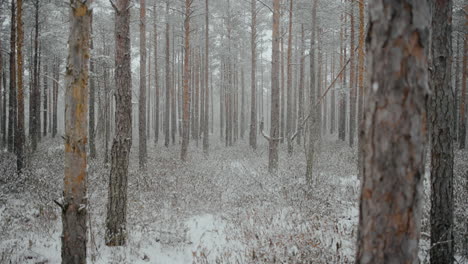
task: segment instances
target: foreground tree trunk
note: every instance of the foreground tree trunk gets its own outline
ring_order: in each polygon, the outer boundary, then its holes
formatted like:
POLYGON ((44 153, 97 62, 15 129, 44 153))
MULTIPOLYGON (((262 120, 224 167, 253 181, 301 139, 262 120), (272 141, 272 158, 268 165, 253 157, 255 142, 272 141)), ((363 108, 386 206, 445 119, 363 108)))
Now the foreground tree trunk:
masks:
POLYGON ((89 75, 88 68, 90 53, 90 39, 91 11, 88 3, 84 3, 80 0, 70 0, 70 30, 66 77, 65 134, 65 169, 63 199, 63 203, 61 204, 63 229, 62 234, 62 263, 86 263, 87 223, 87 156, 86 147, 88 135, 87 113, 88 109, 88 83, 89 75))
POLYGON ((355 78, 355 68, 354 64, 355 60, 355 47, 354 43, 355 35, 354 1, 349 4, 351 5, 350 24, 351 31, 350 38, 350 86, 349 84, 350 90, 350 95, 349 99, 350 103, 349 124, 349 144, 352 148, 354 145, 356 126, 356 108, 357 92, 355 78))
POLYGON ((146 122, 146 63, 147 59, 146 44, 146 9, 145 0, 140 0, 140 24, 139 22, 140 30, 140 79, 139 86, 140 84, 139 105, 139 165, 140 169, 146 168, 147 158, 146 122))
POLYGON ((454 131, 453 124, 454 116, 451 114, 453 110, 454 98, 451 82, 451 69, 452 43, 451 39, 452 1, 448 0, 446 1, 433 1, 432 12, 432 43, 431 47, 432 59, 431 84, 433 88, 432 102, 431 133, 431 208, 430 212, 431 234, 431 243, 430 258, 431 264, 446 264, 453 263, 454 257, 454 238, 453 233, 454 223, 453 212, 454 208, 453 201, 453 171, 454 167, 453 136, 454 131))
POLYGON ((132 143, 132 103, 130 41, 130 0, 118 0, 114 8, 116 13, 115 22, 115 79, 116 85, 115 104, 115 134, 111 151, 111 166, 109 183, 108 198, 105 241, 107 246, 120 246, 126 244, 126 216, 129 155, 132 143))
POLYGON ((190 98, 189 83, 191 75, 190 70, 189 60, 190 52, 190 19, 192 10, 191 9, 192 0, 185 0, 185 9, 184 32, 185 36, 184 43, 185 50, 184 57, 184 64, 183 97, 183 132, 182 136, 181 157, 183 161, 187 161, 187 156, 189 140, 190 118, 190 98))
MULTIPOLYGON (((280 0, 273 0, 273 17, 272 48, 272 61, 271 84, 271 122, 269 146, 269 171, 274 173, 278 168, 278 148, 280 132, 279 129, 279 106, 280 100, 279 96, 280 91, 279 82, 280 67, 279 62, 279 45, 280 37, 279 33, 280 15, 280 0)), ((289 51, 288 62, 290 57, 290 45, 288 48, 289 51)), ((290 74, 288 74, 288 81, 290 78, 290 74)), ((291 9, 292 7, 292 0, 291 0, 291 9)), ((288 84, 288 92, 290 87, 288 84)), ((288 134, 288 136, 288 142, 290 139, 288 134)), ((290 19, 293 18, 291 14, 290 19)), ((290 24, 290 30, 292 27, 290 24)))
POLYGON ((256 40, 257 36, 256 25, 257 10, 256 9, 256 0, 251 0, 251 61, 251 103, 251 118, 250 123, 249 144, 255 151, 257 147, 257 112, 256 105, 257 101, 256 96, 256 53, 256 44, 257 46, 256 40))
POLYGON ((34 152, 37 148, 38 140, 39 139, 38 134, 41 131, 38 131, 38 125, 40 121, 39 114, 40 107, 39 108, 36 106, 40 106, 40 95, 39 82, 40 82, 39 75, 38 61, 39 31, 39 3, 41 3, 37 0, 33 2, 35 12, 34 38, 33 73, 32 82, 33 82, 31 86, 32 88, 30 95, 30 100, 29 111, 30 109, 29 118, 29 136, 31 143, 31 147, 34 152))
POLYGON ((24 106, 23 78, 23 66, 24 62, 23 55, 23 43, 24 37, 22 17, 23 7, 22 0, 17 0, 17 54, 17 117, 15 133, 15 147, 17 158, 17 171, 21 172, 24 166, 24 154, 25 129, 24 117, 25 119, 24 106))
POLYGON ((428 1, 409 0, 399 1, 374 0, 369 3, 370 14, 368 43, 371 74, 371 88, 368 93, 368 101, 365 105, 364 166, 361 196, 356 263, 419 263, 418 248, 420 233, 420 192, 424 175, 424 161, 427 127, 426 100, 429 93, 427 53, 429 45, 430 10, 428 1))

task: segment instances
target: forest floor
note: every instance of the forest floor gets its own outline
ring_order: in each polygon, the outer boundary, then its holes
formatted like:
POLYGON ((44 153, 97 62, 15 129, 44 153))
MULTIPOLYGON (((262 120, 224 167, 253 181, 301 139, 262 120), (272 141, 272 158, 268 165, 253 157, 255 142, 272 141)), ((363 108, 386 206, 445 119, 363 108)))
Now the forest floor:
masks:
MULTIPOLYGON (((180 146, 149 148, 148 167, 144 172, 138 169, 137 148, 132 151, 129 175, 127 222, 128 238, 127 246, 112 248, 104 246, 104 234, 109 168, 103 164, 102 153, 99 158, 90 162, 88 170, 89 224, 88 263, 155 263, 159 264, 222 263, 353 263, 358 217, 359 182, 357 176, 355 151, 343 144, 327 139, 323 144, 315 166, 314 185, 310 189, 305 182, 305 157, 303 149, 295 149, 295 153, 289 158, 285 149, 281 149, 279 171, 275 174, 268 173, 266 165, 268 161, 267 145, 263 141, 256 152, 250 150, 245 142, 239 142, 237 146, 226 148, 220 142, 211 146, 210 155, 206 156, 193 143, 190 147, 189 162, 183 163, 179 160, 180 146)), ((19 176, 15 176, 12 156, 6 153, 0 153, 0 263, 60 263, 61 232, 60 209, 52 202, 61 196, 63 183, 63 147, 58 140, 45 139, 35 154, 29 158, 30 170, 19 176)), ((456 172, 461 175, 468 171, 468 152, 456 152, 456 172)), ((427 237, 423 236, 421 244, 421 259, 427 259, 427 237)), ((424 202, 423 232, 427 233, 427 202, 424 202)), ((463 207, 457 207, 457 216, 462 215, 465 202, 463 207)), ((427 190, 423 200, 428 201, 427 190)))

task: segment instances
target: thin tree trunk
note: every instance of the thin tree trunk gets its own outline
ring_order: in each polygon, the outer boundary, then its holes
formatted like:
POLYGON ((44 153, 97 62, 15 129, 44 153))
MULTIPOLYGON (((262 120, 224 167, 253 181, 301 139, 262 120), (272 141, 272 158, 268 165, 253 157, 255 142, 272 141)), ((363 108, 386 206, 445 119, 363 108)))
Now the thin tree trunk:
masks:
POLYGON ((9 98, 9 102, 8 125, 8 151, 12 153, 15 152, 15 132, 17 111, 16 84, 16 2, 12 0, 11 5, 11 19, 10 26, 11 24, 10 37, 10 82, 9 89, 10 87, 9 98))
MULTIPOLYGON (((281 29, 281 34, 280 32, 281 38, 280 46, 281 70, 281 98, 280 105, 281 113, 280 134, 281 138, 280 143, 284 143, 286 124, 286 112, 287 110, 285 106, 286 101, 285 86, 285 77, 284 56, 284 30, 282 26, 281 29)), ((282 13, 280 19, 282 20, 282 13)))
POLYGON ((204 70, 205 76, 205 111, 204 109, 205 118, 204 116, 203 149, 205 154, 208 154, 209 146, 209 117, 210 101, 209 78, 209 71, 210 67, 209 62, 209 0, 206 0, 205 3, 205 72, 204 70))
POLYGON ((246 106, 245 99, 245 84, 244 71, 244 67, 241 67, 241 122, 240 135, 241 139, 244 139, 245 129, 245 104, 246 106))
POLYGON ((257 24, 256 20, 257 16, 256 1, 252 0, 251 3, 251 62, 252 66, 251 67, 251 116, 250 125, 249 144, 255 151, 257 147, 257 116, 256 101, 257 103, 256 94, 256 61, 257 57, 256 52, 256 46, 257 32, 256 28, 257 24))
MULTIPOLYGON (((287 118, 287 125, 286 132, 288 149, 288 153, 290 156, 293 152, 293 144, 292 140, 293 130, 293 98, 292 75, 292 34, 293 4, 293 0, 289 0, 290 3, 289 8, 289 13, 288 34, 288 38, 287 61, 287 118)), ((274 74, 276 73, 271 73, 274 74)))
POLYGON ((363 108, 365 103, 364 88, 364 47, 365 43, 364 22, 364 3, 365 2, 361 1, 358 3, 359 7, 359 33, 358 56, 358 115, 357 119, 358 119, 358 163, 359 179, 362 179, 363 173, 363 163, 362 165, 363 157, 363 138, 364 134, 363 125, 363 108))
POLYGON ((118 0, 114 8, 116 13, 115 20, 115 81, 116 85, 115 102, 115 134, 112 146, 111 155, 111 164, 106 222, 106 228, 105 241, 107 246, 120 246, 125 245, 127 236, 126 225, 127 197, 128 175, 129 156, 132 143, 132 104, 130 36, 130 0, 118 0))
POLYGON ((189 133, 190 125, 189 120, 190 116, 189 109, 190 105, 190 100, 189 81, 191 76, 190 69, 189 61, 190 51, 190 28, 191 8, 192 0, 185 0, 185 13, 184 28, 185 38, 184 45, 185 49, 184 60, 184 69, 183 106, 183 130, 181 152, 181 159, 186 162, 187 156, 189 140, 189 133))
POLYGON ((159 127, 160 120, 159 122, 160 108, 160 91, 159 82, 158 47, 158 34, 157 32, 156 1, 154 1, 153 12, 153 20, 154 42, 154 65, 155 83, 155 87, 154 110, 154 135, 155 133, 154 140, 154 144, 157 145, 159 137, 159 133, 160 125, 159 127))
POLYGON ((23 14, 23 4, 22 0, 17 0, 17 43, 17 93, 17 121, 15 135, 15 147, 17 158, 17 171, 21 172, 25 165, 24 162, 25 128, 24 98, 23 81, 23 76, 24 72, 23 67, 24 63, 23 54, 23 43, 24 37, 22 12, 23 14))
POLYGON ((315 145, 317 138, 317 110, 316 101, 317 93, 316 95, 315 64, 315 53, 316 31, 317 4, 318 0, 313 0, 312 5, 312 23, 311 36, 310 59, 310 80, 309 99, 310 103, 309 106, 308 137, 309 135, 308 143, 306 160, 307 164, 306 171, 306 180, 308 185, 311 185, 313 181, 313 176, 315 152, 315 145))
MULTIPOLYGON (((338 132, 338 136, 341 141, 345 141, 346 129, 346 95, 344 91, 344 88, 346 84, 346 70, 340 75, 341 85, 341 89, 339 103, 339 109, 338 132)), ((344 20, 345 15, 343 13, 341 16, 340 45, 340 68, 344 67, 346 59, 346 54, 345 49, 346 45, 344 43, 344 36, 345 32, 344 30, 345 18, 344 20)))
POLYGON ((140 88, 139 101, 139 159, 139 165, 140 169, 144 169, 146 167, 147 159, 147 151, 146 128, 146 95, 147 91, 146 86, 146 63, 147 59, 146 42, 146 7, 145 0, 140 0, 140 21, 139 25, 140 33, 140 79, 139 84, 140 88))
POLYGON ((170 6, 169 5, 170 1, 166 0, 166 22, 165 37, 166 41, 165 52, 165 73, 166 77, 165 79, 166 83, 165 104, 164 121, 165 147, 168 147, 170 142, 170 92, 171 88, 170 73, 170 38, 169 30, 170 32, 169 17, 169 10, 170 6))
POLYGON ((70 4, 71 9, 70 16, 70 28, 66 83, 65 130, 65 166, 64 185, 62 209, 62 263, 86 263, 87 223, 87 155, 86 146, 88 134, 87 112, 88 108, 88 90, 90 46, 91 11, 88 4, 81 1, 72 0, 70 4))
POLYGON ((54 65, 55 69, 53 74, 55 74, 55 78, 53 90, 53 119, 52 136, 55 137, 57 133, 58 125, 57 121, 58 109, 58 93, 60 74, 59 75, 60 69, 60 60, 56 58, 55 61, 54 65))
POLYGON ((96 94, 95 87, 95 77, 96 75, 95 70, 95 66, 93 56, 94 45, 93 26, 93 17, 91 13, 90 31, 91 30, 90 46, 91 52, 90 64, 90 68, 89 101, 89 155, 90 159, 96 159, 95 132, 95 92, 96 94))
MULTIPOLYGON (((44 137, 48 136, 47 135, 48 115, 48 82, 47 78, 44 78, 43 97, 43 128, 42 126, 43 132, 42 131, 44 137)), ((48 75, 48 67, 47 62, 44 62, 44 74, 47 75, 48 75)))
POLYGON ((429 43, 430 10, 428 1, 405 0, 401 1, 393 0, 389 1, 378 0, 369 2, 370 16, 370 30, 368 40, 371 75, 371 88, 368 94, 368 102, 365 106, 364 168, 362 185, 356 263, 419 263, 418 252, 419 246, 421 209, 419 205, 421 197, 422 181, 424 174, 424 158, 426 142, 427 127, 426 99, 428 95, 428 73, 427 54, 429 43), (391 17, 387 14, 399 14, 391 17), (387 63, 391 57, 392 63, 387 63))
POLYGON ((31 143, 31 147, 34 152, 37 148, 38 140, 37 134, 38 136, 38 124, 41 119, 37 119, 38 115, 37 113, 40 109, 39 80, 38 61, 39 31, 39 3, 41 3, 37 0, 33 2, 35 10, 34 39, 33 72, 32 81, 33 79, 32 90, 30 96, 30 103, 29 107, 30 111, 29 116, 29 135, 31 143))
POLYGON ((356 126, 356 110, 357 90, 355 84, 355 68, 354 64, 355 60, 355 46, 354 42, 355 36, 354 8, 354 2, 350 2, 351 7, 350 22, 351 33, 350 40, 350 87, 350 99, 349 132, 349 144, 352 148, 354 145, 356 126))
POLYGON ((468 54, 468 33, 465 33, 464 47, 463 54, 462 79, 462 86, 460 102, 460 111, 459 130, 460 128, 459 135, 460 139, 458 140, 460 141, 459 146, 460 150, 465 148, 466 136, 466 123, 467 121, 465 116, 467 96, 467 86, 468 58, 467 60, 468 54))

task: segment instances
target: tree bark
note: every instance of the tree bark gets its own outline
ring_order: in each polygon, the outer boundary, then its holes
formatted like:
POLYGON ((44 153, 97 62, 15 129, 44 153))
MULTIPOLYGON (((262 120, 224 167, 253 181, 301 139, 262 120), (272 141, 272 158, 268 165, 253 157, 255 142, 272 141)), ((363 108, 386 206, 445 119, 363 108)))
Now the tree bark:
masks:
POLYGON ((454 156, 453 149, 453 115, 452 115, 454 99, 451 82, 451 69, 452 47, 451 35, 452 31, 451 25, 452 15, 452 0, 445 1, 433 1, 432 12, 432 37, 431 46, 432 60, 431 85, 433 89, 432 101, 431 152, 431 208, 430 212, 431 234, 431 243, 430 258, 431 264, 453 263, 454 255, 454 239, 453 230, 454 226, 453 183, 454 156))
POLYGON ((115 20, 115 81, 116 85, 115 102, 115 134, 112 146, 111 155, 111 165, 109 185, 105 241, 107 246, 120 246, 125 245, 127 236, 126 227, 127 195, 129 155, 132 143, 132 102, 130 42, 130 0, 118 0, 114 8, 116 13, 115 20))
POLYGON ((71 0, 70 5, 70 30, 66 77, 65 128, 65 171, 64 180, 63 203, 58 203, 62 209, 62 263, 86 263, 87 223, 87 153, 86 148, 88 133, 87 113, 88 109, 88 91, 90 44, 91 11, 88 3, 76 0, 71 0))
POLYGON ((358 3, 359 7, 359 33, 358 56, 358 118, 357 116, 358 124, 358 169, 359 173, 358 178, 362 180, 363 170, 363 166, 362 162, 363 154, 363 138, 364 134, 363 125, 363 109, 365 101, 364 90, 364 47, 365 43, 364 28, 364 3, 365 2, 361 1, 358 3))
MULTIPOLYGON (((338 132, 338 136, 341 141, 345 141, 346 133, 346 96, 345 92, 346 80, 346 70, 340 75, 341 83, 341 87, 339 103, 339 109, 338 132)), ((341 16, 340 44, 340 68, 345 67, 346 55, 345 33, 344 24, 346 24, 345 13, 346 15, 346 8, 345 11, 341 16)))
POLYGON ((146 95, 147 91, 146 86, 146 63, 147 59, 146 42, 146 7, 145 0, 140 0, 140 19, 139 23, 140 35, 140 79, 139 84, 140 88, 139 99, 139 165, 140 169, 144 169, 146 167, 147 159, 147 151, 146 128, 146 95))
POLYGON ((171 87, 170 76, 170 41, 169 34, 170 30, 169 19, 169 10, 170 6, 169 5, 170 1, 166 0, 166 17, 165 38, 166 42, 165 51, 165 75, 166 75, 165 79, 166 83, 165 101, 164 124, 165 144, 164 142, 165 147, 168 147, 170 142, 170 91, 171 87))
POLYGON ((293 5, 293 0, 289 0, 290 3, 289 8, 289 13, 288 34, 288 38, 287 61, 287 118, 287 125, 286 132, 288 149, 288 153, 290 156, 293 152, 293 147, 292 136, 294 132, 293 129, 293 106, 292 106, 294 98, 293 99, 292 74, 292 64, 291 66, 292 60, 292 29, 293 9, 292 11, 293 5))
POLYGON ((12 0, 11 5, 11 20, 10 24, 11 28, 10 33, 10 68, 9 99, 8 127, 8 151, 12 153, 15 151, 15 130, 17 117, 16 78, 16 2, 12 0))
POLYGON ((32 78, 33 82, 31 86, 32 90, 30 94, 30 101, 29 110, 30 110, 29 117, 29 135, 31 143, 31 147, 34 152, 37 149, 38 139, 38 124, 40 121, 40 117, 38 120, 38 113, 40 109, 40 104, 39 73, 38 65, 39 27, 39 3, 41 3, 37 0, 33 2, 35 10, 34 38, 34 44, 33 67, 33 74, 32 78))
POLYGON ((206 0, 205 3, 205 73, 205 111, 204 109, 205 118, 204 116, 203 149, 205 154, 208 154, 209 148, 209 122, 210 124, 209 117, 210 102, 209 77, 209 71, 210 67, 209 60, 209 0, 206 0))
POLYGON ((90 73, 89 98, 89 155, 90 159, 96 159, 95 133, 95 92, 96 94, 95 87, 95 75, 96 77, 95 69, 95 65, 93 57, 94 42, 93 29, 93 17, 91 14, 90 31, 91 29, 90 46, 91 51, 90 64, 90 73))
POLYGON ((255 151, 257 147, 257 112, 256 105, 257 101, 256 96, 256 55, 257 42, 256 44, 257 35, 256 24, 257 15, 256 0, 251 0, 251 65, 251 110, 250 130, 249 137, 249 144, 255 151))
POLYGON ((317 108, 316 101, 317 93, 316 95, 315 58, 315 48, 316 36, 317 4, 318 0, 313 0, 312 5, 312 24, 311 35, 310 58, 310 80, 309 99, 310 103, 309 106, 308 143, 306 161, 307 165, 306 170, 306 180, 308 185, 311 185, 313 180, 314 159, 315 153, 315 145, 317 138, 317 108))
POLYGON ((189 120, 190 116, 189 109, 190 105, 190 100, 189 81, 191 76, 190 69, 189 61, 190 51, 190 20, 192 11, 191 8, 192 0, 185 0, 185 9, 184 32, 185 36, 184 47, 185 47, 184 62, 183 99, 183 130, 181 152, 181 159, 186 162, 187 156, 189 140, 189 133, 190 125, 189 120))
MULTIPOLYGON (((42 126, 43 132, 43 136, 45 137, 47 136, 48 114, 48 82, 47 78, 44 78, 43 97, 43 128, 42 126)), ((48 75, 48 66, 46 61, 44 64, 44 74, 47 75, 48 75)))
POLYGON ((350 83, 349 88, 350 86, 350 112, 349 119, 350 117, 349 124, 349 143, 350 147, 354 146, 356 126, 356 111, 357 91, 355 83, 355 43, 354 45, 355 35, 354 2, 350 2, 351 7, 350 22, 351 33, 350 40, 350 83))
POLYGON ((467 86, 468 58, 467 60, 468 54, 468 33, 465 33, 464 47, 463 54, 462 79, 462 86, 460 102, 460 111, 459 130, 460 128, 459 135, 459 148, 461 149, 465 149, 466 135, 466 122, 467 122, 465 114, 466 109, 467 93, 467 86))
POLYGON ((370 11, 368 43, 371 88, 368 94, 368 102, 365 106, 364 169, 360 201, 360 211, 356 263, 419 263, 418 255, 421 211, 419 206, 421 197, 422 181, 424 174, 424 159, 427 131, 426 99, 429 95, 427 54, 429 45, 430 10, 428 1, 407 0, 401 1, 391 1, 377 0, 368 2, 370 11))
POLYGON ((23 44, 24 36, 22 16, 23 10, 23 4, 22 0, 17 0, 17 42, 16 41, 17 47, 17 121, 15 131, 15 147, 17 158, 17 170, 20 174, 25 165, 24 162, 25 121, 24 104, 23 76, 24 72, 23 65, 24 65, 23 50, 23 44))
POLYGON ((156 1, 154 1, 153 12, 153 20, 154 42, 154 64, 155 84, 154 113, 154 131, 155 135, 154 140, 154 144, 157 145, 159 136, 159 132, 160 126, 159 127, 160 120, 159 122, 160 108, 160 91, 159 82, 158 47, 158 42, 157 25, 156 21, 157 21, 156 5, 156 1))

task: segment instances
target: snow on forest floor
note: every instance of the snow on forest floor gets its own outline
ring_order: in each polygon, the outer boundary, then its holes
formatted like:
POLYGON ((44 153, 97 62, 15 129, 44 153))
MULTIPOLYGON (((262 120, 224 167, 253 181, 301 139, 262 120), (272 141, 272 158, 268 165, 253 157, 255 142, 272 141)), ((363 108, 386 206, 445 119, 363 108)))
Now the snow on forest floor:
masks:
MULTIPOLYGON (((127 247, 107 248, 104 243, 104 224, 106 212, 109 167, 103 166, 102 154, 97 161, 90 161, 88 172, 89 222, 88 257, 89 263, 271 263, 353 263, 358 216, 359 182, 356 177, 356 159, 349 148, 343 144, 330 141, 325 143, 316 165, 315 185, 309 190, 305 183, 305 157, 302 149, 297 149, 293 157, 287 157, 285 149, 281 149, 279 171, 275 174, 269 174, 266 167, 268 154, 266 145, 261 145, 257 152, 250 151, 245 143, 227 149, 220 144, 213 146, 207 158, 193 143, 190 149, 190 160, 184 164, 179 159, 180 146, 149 148, 148 169, 143 172, 138 170, 137 149, 133 148, 129 173, 127 228, 128 232, 127 247)), ((13 174, 13 158, 4 152, 0 156, 0 263, 60 263, 61 231, 60 210, 52 201, 60 197, 63 184, 63 148, 58 141, 48 140, 42 143, 37 153, 29 159, 32 170, 18 177, 13 174)))

